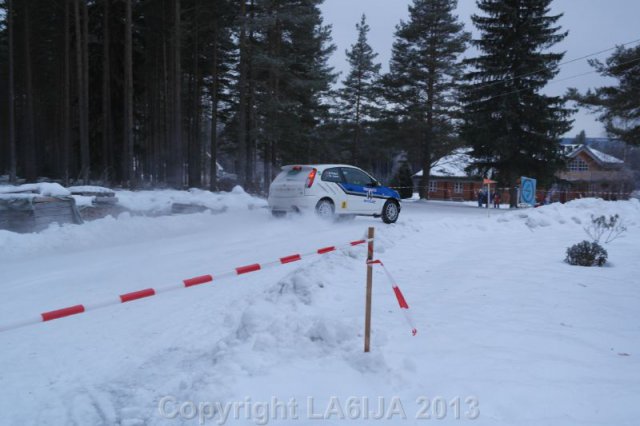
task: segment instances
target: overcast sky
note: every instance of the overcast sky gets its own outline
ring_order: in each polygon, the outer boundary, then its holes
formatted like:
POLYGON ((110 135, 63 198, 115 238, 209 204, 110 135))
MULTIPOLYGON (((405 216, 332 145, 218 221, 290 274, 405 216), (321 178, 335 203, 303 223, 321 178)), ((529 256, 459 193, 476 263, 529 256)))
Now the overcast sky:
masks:
MULTIPOLYGON (((566 51, 563 62, 632 41, 640 38, 640 0, 555 0, 552 5, 553 13, 564 13, 559 25, 570 32, 564 41, 555 46, 554 51, 566 51)), ((325 23, 333 25, 332 36, 337 49, 330 61, 337 71, 342 71, 341 81, 349 70, 344 51, 355 42, 357 35, 355 26, 364 12, 370 26, 369 41, 383 66, 383 71, 387 71, 395 27, 402 20, 406 20, 408 16, 408 6, 412 0, 326 0, 322 7, 325 23)), ((548 84, 545 92, 550 95, 563 95, 568 87, 576 87, 582 91, 616 81, 601 77, 596 73, 548 84)), ((566 136, 574 136, 581 130, 585 130, 588 137, 605 136, 602 124, 596 120, 596 116, 581 109, 574 117, 574 127, 566 136)), ((457 12, 461 21, 465 23, 466 30, 478 37, 470 18, 477 11, 475 0, 459 0, 457 12)), ((593 70, 585 59, 561 67, 561 71, 555 79, 560 80, 593 70)), ((606 52, 595 57, 604 60, 612 53, 606 52)))

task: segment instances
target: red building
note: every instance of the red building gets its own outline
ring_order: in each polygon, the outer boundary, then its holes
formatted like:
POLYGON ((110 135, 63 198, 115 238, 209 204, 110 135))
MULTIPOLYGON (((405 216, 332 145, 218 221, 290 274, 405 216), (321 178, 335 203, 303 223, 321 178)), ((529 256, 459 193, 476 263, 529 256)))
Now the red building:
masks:
MULTIPOLYGON (((482 177, 468 173, 467 168, 472 165, 473 159, 469 154, 470 148, 461 148, 449 155, 441 158, 431 169, 428 189, 429 199, 442 200, 465 201, 473 201, 477 200, 477 193, 482 187, 482 177)), ((419 172, 413 175, 414 187, 416 193, 422 180, 422 169, 419 172)))
MULTIPOLYGON (((538 188, 537 197, 538 202, 565 202, 573 199, 587 197, 597 197, 609 200, 627 199, 634 188, 633 175, 625 166, 622 160, 584 145, 562 145, 567 159, 567 169, 556 173, 557 182, 550 188, 538 188)), ((474 159, 469 155, 471 148, 461 148, 442 158, 431 168, 428 192, 430 200, 476 201, 479 190, 483 188, 482 177, 472 172, 474 159)), ((509 203, 509 188, 498 188, 502 203, 509 203)), ((413 175, 414 191, 417 192, 422 178, 422 169, 413 175)))

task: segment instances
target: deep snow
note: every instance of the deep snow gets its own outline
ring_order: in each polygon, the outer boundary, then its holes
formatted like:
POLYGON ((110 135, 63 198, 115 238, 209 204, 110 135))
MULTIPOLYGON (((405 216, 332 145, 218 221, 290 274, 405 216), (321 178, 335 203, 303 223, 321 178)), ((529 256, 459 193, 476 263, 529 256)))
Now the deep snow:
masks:
MULTIPOLYGON (((283 423, 306 425, 327 413, 332 423, 368 423, 363 413, 347 412, 350 396, 369 401, 371 411, 377 411, 379 396, 397 409, 384 424, 421 424, 427 420, 415 418, 427 400, 434 401, 425 414, 442 415, 442 398, 449 404, 443 424, 562 425, 635 425, 640 414, 640 321, 640 202, 577 201, 518 211, 487 210, 461 204, 430 202, 405 202, 398 224, 388 226, 374 218, 357 218, 350 222, 327 223, 311 217, 272 218, 263 201, 238 191, 228 194, 155 192, 141 194, 118 192, 115 196, 137 209, 165 209, 169 200, 202 200, 225 209, 191 215, 144 217, 124 214, 79 225, 53 226, 38 234, 16 234, 0 230, 0 323, 79 303, 94 301, 203 274, 227 272, 235 267, 362 238, 367 226, 376 226, 375 252, 394 275, 408 302, 419 333, 413 338, 381 270, 375 270, 372 353, 362 354, 365 268, 365 247, 354 247, 308 260, 37 325, 0 333, 0 423, 9 425, 122 424, 198 424, 198 418, 189 421, 189 400, 204 409, 215 404, 245 404, 225 424, 273 424, 282 422, 255 410, 275 398, 282 403, 298 402, 297 420, 290 418, 283 423), (582 228, 592 215, 619 213, 630 229, 623 238, 606 245, 611 263, 605 268, 572 267, 563 262, 566 247, 587 238, 582 228), (158 408, 161 400, 169 414, 182 407, 175 420, 163 417, 158 408), (478 401, 479 418, 469 420, 473 402, 478 401), (341 420, 337 404, 354 419, 341 420), (459 396, 460 420, 453 409, 459 396)), ((204 424, 222 424, 221 411, 204 424)))

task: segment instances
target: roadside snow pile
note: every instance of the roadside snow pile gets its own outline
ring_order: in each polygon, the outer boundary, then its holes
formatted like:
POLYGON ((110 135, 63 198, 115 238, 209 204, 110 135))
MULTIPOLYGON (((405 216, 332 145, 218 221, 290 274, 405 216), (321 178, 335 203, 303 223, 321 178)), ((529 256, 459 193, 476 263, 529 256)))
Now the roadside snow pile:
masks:
MULTIPOLYGON (((19 258, 27 254, 31 255, 52 250, 60 250, 71 252, 98 247, 106 247, 140 240, 161 239, 193 234, 213 227, 214 218, 207 212, 191 215, 187 219, 181 215, 146 218, 126 212, 86 222, 81 226, 52 224, 46 229, 38 233, 22 235, 0 229, 0 256, 7 258, 19 258)), ((256 214, 263 218, 269 218, 265 209, 258 209, 266 204, 266 200, 251 196, 238 187, 229 193, 214 193, 198 190, 185 191, 169 190, 147 191, 116 191, 117 196, 121 204, 135 213, 151 213, 151 215, 161 215, 170 212, 174 202, 199 203, 211 207, 213 211, 233 213, 234 219, 239 220, 235 227, 240 227, 242 221, 257 220, 256 214)), ((74 196, 77 201, 89 203, 93 197, 74 196)))
POLYGON ((109 195, 114 194, 114 191, 111 189, 99 186, 81 185, 83 186, 73 186, 66 188, 73 194, 88 194, 86 193, 92 194, 99 195, 97 194, 104 195, 109 195))
POLYGON ((231 192, 221 192, 215 193, 193 188, 187 191, 169 190, 135 191, 115 191, 120 205, 133 212, 145 212, 159 214, 167 214, 171 212, 172 205, 176 203, 185 204, 191 204, 206 207, 216 212, 233 211, 261 208, 267 205, 266 200, 251 196, 244 191, 240 186, 235 186, 231 192))
POLYGON ((632 199, 625 201, 609 201, 593 198, 587 198, 571 201, 565 204, 555 203, 537 208, 523 209, 503 214, 497 218, 497 222, 519 222, 524 221, 529 228, 548 227, 558 224, 565 225, 565 224, 583 227, 591 222, 591 216, 609 216, 617 214, 629 225, 635 225, 640 223, 640 200, 632 199))
POLYGON ((14 194, 19 193, 26 194, 30 193, 36 195, 57 197, 64 196, 70 196, 71 192, 59 184, 55 183, 37 183, 35 184, 25 184, 16 186, 10 185, 4 185, 0 186, 0 195, 5 194, 14 194))

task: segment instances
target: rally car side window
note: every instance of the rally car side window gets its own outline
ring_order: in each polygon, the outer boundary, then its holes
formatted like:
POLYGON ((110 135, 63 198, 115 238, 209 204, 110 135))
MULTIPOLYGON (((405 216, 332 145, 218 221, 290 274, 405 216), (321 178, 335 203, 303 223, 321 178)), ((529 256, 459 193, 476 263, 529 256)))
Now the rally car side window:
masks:
POLYGON ((370 185, 374 182, 367 174, 360 170, 352 168, 348 168, 344 167, 346 168, 342 168, 343 173, 345 177, 346 182, 350 184, 365 186, 370 185))
POLYGON ((341 183, 342 181, 342 176, 340 170, 340 168, 331 168, 324 170, 321 176, 321 180, 327 182, 341 183))

